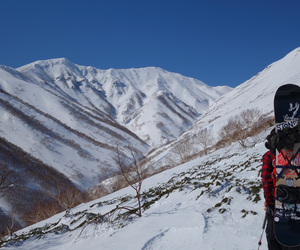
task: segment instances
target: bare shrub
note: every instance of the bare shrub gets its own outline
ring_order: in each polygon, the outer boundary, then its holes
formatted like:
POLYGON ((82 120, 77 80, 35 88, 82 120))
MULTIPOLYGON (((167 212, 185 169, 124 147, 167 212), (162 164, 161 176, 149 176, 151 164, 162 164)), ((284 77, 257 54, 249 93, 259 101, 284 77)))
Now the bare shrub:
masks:
POLYGON ((199 132, 194 136, 195 141, 202 147, 205 155, 207 155, 209 147, 213 146, 214 142, 214 136, 213 138, 212 130, 210 129, 205 128, 199 132))
POLYGON ((13 187, 13 182, 12 184, 11 179, 13 172, 14 171, 9 170, 6 164, 1 164, 0 167, 0 196, 1 194, 3 195, 5 191, 13 187))
POLYGON ((69 210, 77 205, 81 204, 84 200, 83 195, 84 194, 77 189, 73 187, 68 187, 70 188, 63 189, 57 188, 56 193, 56 194, 54 197, 55 199, 64 210, 69 210))
POLYGON ((17 213, 13 210, 11 213, 10 218, 10 220, 6 221, 5 230, 4 235, 8 235, 11 236, 16 229, 16 225, 18 224, 16 217, 17 217, 17 213))
POLYGON ((113 159, 117 165, 122 176, 128 185, 129 185, 135 190, 136 196, 138 203, 138 209, 131 208, 131 212, 139 216, 139 218, 142 214, 141 199, 141 189, 143 181, 147 176, 147 168, 146 170, 145 165, 140 159, 139 161, 138 152, 135 150, 130 146, 126 148, 129 149, 131 156, 131 162, 129 162, 120 150, 118 145, 116 155, 113 159))
POLYGON ((170 159, 171 162, 183 163, 188 161, 193 152, 193 143, 191 139, 189 138, 185 138, 185 139, 178 142, 173 146, 172 151, 175 157, 175 159, 170 159))
POLYGON ((224 144, 228 144, 234 141, 237 141, 240 145, 241 147, 245 148, 246 146, 246 142, 248 137, 253 136, 258 131, 257 127, 261 120, 263 120, 263 117, 260 111, 256 108, 254 109, 248 109, 240 113, 240 114, 230 118, 225 126, 223 126, 219 134, 221 139, 220 142, 224 144))
POLYGON ((92 188, 90 188, 87 192, 89 197, 87 198, 90 200, 94 200, 101 197, 105 196, 109 194, 109 192, 105 186, 101 183, 96 186, 92 188))
POLYGON ((52 201, 43 201, 39 199, 39 201, 38 199, 33 207, 33 209, 30 214, 27 215, 27 220, 25 221, 29 224, 37 223, 38 222, 48 218, 58 213, 63 211, 62 207, 57 204, 56 202, 52 201))

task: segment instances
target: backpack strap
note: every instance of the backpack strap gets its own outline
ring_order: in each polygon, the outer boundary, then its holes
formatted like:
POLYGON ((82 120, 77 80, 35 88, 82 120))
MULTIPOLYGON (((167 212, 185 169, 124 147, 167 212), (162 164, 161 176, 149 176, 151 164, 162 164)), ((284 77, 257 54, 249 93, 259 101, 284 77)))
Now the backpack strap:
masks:
POLYGON ((297 174, 298 178, 297 176, 296 180, 300 178, 300 171, 297 170, 300 170, 300 166, 296 166, 292 165, 292 162, 300 152, 300 147, 299 147, 296 152, 290 159, 281 149, 280 152, 279 152, 288 163, 288 165, 284 166, 278 165, 280 166, 276 166, 276 168, 282 168, 281 172, 277 175, 276 176, 281 179, 284 172, 284 170, 288 168, 294 170, 297 174))
POLYGON ((282 169, 279 174, 278 173, 276 177, 279 178, 284 178, 283 176, 284 172, 286 169, 290 169, 295 170, 295 173, 296 171, 298 178, 297 176, 296 180, 300 178, 300 172, 297 170, 300 170, 300 166, 296 166, 290 165, 284 166, 278 165, 280 166, 276 166, 276 168, 280 168, 282 169))

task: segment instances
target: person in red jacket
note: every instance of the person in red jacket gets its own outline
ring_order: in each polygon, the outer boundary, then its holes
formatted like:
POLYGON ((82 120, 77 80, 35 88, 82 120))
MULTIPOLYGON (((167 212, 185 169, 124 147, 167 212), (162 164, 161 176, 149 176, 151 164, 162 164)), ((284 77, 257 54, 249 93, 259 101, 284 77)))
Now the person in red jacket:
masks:
MULTIPOLYGON (((271 148, 270 144, 267 141, 266 148, 269 149, 262 157, 262 169, 261 174, 263 187, 263 191, 265 199, 264 208, 267 213, 267 223, 266 234, 268 245, 268 250, 300 250, 300 247, 286 247, 281 245, 277 240, 274 232, 273 223, 273 217, 275 200, 274 195, 274 188, 273 171, 275 164, 276 155, 275 150, 271 148)), ((275 130, 273 129, 270 134, 275 133, 275 130)))
POLYGON ((281 245, 277 240, 274 233, 273 224, 273 220, 274 202, 275 204, 274 196, 273 169, 275 158, 275 154, 270 151, 272 150, 268 150, 263 156, 262 161, 263 162, 262 166, 262 170, 261 174, 263 186, 263 191, 265 199, 264 208, 266 212, 267 210, 267 223, 266 234, 268 245, 268 249, 270 250, 283 249, 281 245))

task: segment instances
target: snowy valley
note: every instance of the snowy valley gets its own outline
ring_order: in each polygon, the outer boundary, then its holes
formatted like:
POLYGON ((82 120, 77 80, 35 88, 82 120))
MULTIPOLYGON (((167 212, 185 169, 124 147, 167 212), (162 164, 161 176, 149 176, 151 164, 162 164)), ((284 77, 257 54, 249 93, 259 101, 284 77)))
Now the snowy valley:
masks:
MULTIPOLYGON (((101 182, 114 190, 111 185, 117 165, 112 160, 119 148, 126 162, 130 162, 132 151, 125 146, 132 145, 137 156, 145 156, 145 166, 152 174, 169 169, 143 180, 141 196, 143 213, 141 217, 135 216, 123 210, 110 215, 108 220, 102 216, 117 206, 136 207, 137 202, 131 186, 97 199, 87 202, 19 231, 14 235, 4 239, 0 244, 5 249, 166 249, 257 249, 263 218, 263 199, 260 176, 261 158, 265 151, 264 139, 272 127, 274 93, 279 86, 288 83, 300 84, 300 47, 272 64, 252 78, 233 89, 225 86, 210 87, 198 80, 165 71, 159 68, 152 68, 120 70, 103 70, 76 65, 65 59, 56 59, 36 62, 16 69, 0 66, 1 157, 1 163, 10 162, 4 167, 15 173, 13 181, 17 183, 15 190, 23 190, 21 194, 16 191, 0 198, 1 220, 7 222, 14 217, 22 228, 26 224, 19 211, 12 210, 13 204, 20 206, 25 203, 24 210, 29 211, 34 208, 30 201, 34 197, 40 197, 42 201, 49 202, 54 199, 47 190, 51 186, 57 192, 71 188, 78 192, 90 191, 101 182), (228 122, 249 109, 259 111, 259 121, 265 124, 243 141, 243 146, 236 137, 226 141, 220 139, 220 132, 228 122), (210 142, 206 149, 198 140, 201 131, 208 131, 210 142), (184 151, 188 151, 188 155, 179 155, 184 151)), ((261 249, 266 249, 265 241, 261 249)))

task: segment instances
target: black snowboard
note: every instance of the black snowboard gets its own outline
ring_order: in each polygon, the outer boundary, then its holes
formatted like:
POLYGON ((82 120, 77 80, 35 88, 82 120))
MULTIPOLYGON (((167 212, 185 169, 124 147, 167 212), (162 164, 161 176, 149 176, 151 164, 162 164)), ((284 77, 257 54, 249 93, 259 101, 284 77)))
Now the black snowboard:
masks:
MULTIPOLYGON (((291 199, 290 192, 298 193, 300 196, 300 180, 299 176, 300 154, 298 150, 300 145, 295 144, 293 149, 276 150, 276 180, 275 199, 274 222, 274 228, 275 234, 278 240, 282 245, 291 246, 296 246, 300 245, 300 202, 298 198, 292 197, 291 199)), ((274 109, 276 128, 276 132, 297 126, 300 115, 300 87, 292 84, 287 84, 278 88, 274 100, 274 109)))

